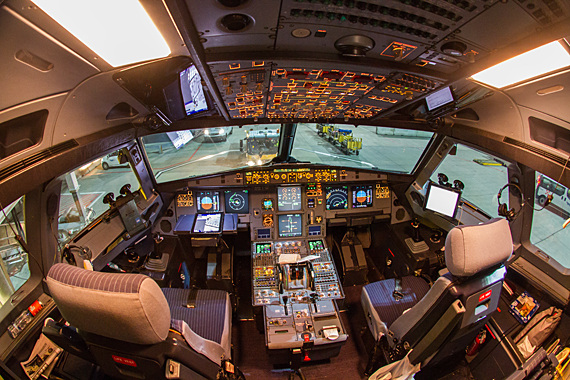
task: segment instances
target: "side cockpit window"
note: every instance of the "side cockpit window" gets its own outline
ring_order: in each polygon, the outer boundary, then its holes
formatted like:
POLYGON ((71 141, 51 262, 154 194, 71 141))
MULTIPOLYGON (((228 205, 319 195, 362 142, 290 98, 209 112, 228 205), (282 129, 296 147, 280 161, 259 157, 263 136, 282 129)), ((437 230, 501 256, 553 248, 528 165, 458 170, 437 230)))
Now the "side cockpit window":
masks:
POLYGON ((18 200, 3 208, 0 214, 0 257, 0 306, 4 305, 9 299, 30 277, 30 273, 28 263, 28 255, 22 248, 16 239, 16 235, 21 236, 26 241, 24 210, 24 197, 20 197, 18 200))
POLYGON ((535 182, 535 186, 534 208, 530 240, 533 245, 554 259, 565 268, 570 268, 570 254, 568 251, 568 246, 570 242, 570 226, 564 228, 565 223, 570 217, 570 190, 556 181, 536 171, 535 182))
MULTIPOLYGON (((463 186, 462 195, 462 199, 472 204, 492 217, 498 217, 498 212, 497 193, 508 181, 507 163, 494 156, 471 148, 461 144, 456 144, 456 148, 452 149, 450 153, 444 158, 437 169, 433 173, 430 179, 435 183, 441 183, 442 179, 452 186, 456 187, 455 181, 462 182, 457 186, 463 186)), ((503 202, 507 201, 508 196, 504 196, 503 202)), ((457 218, 461 217, 459 212, 457 218)))
POLYGON ((86 226, 92 222, 109 209, 109 205, 103 202, 105 195, 111 192, 117 197, 122 187, 128 184, 133 192, 139 189, 140 185, 126 157, 126 150, 118 150, 84 165, 60 177, 62 182, 58 218, 58 240, 61 244, 65 244, 86 226))

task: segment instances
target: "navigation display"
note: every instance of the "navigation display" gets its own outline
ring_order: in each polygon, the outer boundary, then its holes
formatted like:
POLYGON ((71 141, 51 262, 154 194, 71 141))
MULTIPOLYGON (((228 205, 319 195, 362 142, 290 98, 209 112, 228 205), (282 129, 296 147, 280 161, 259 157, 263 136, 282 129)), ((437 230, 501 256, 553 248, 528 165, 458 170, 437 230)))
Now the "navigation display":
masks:
POLYGON ((225 213, 234 213, 245 214, 249 213, 248 196, 248 190, 240 190, 236 191, 227 190, 225 193, 225 213))
POLYGON ((216 213, 214 214, 197 214, 194 222, 193 233, 220 233, 222 229, 222 213, 216 213))
POLYGON ((301 194, 301 186, 296 186, 294 187, 278 187, 278 211, 298 211, 302 209, 301 194))
POLYGON ((196 198, 197 208, 198 212, 219 212, 220 210, 219 191, 206 191, 204 192, 197 192, 196 198))
POLYGON ((279 215, 278 222, 279 233, 279 237, 297 237, 302 236, 302 214, 288 214, 286 215, 279 215))
POLYGON ((363 208, 372 207, 373 197, 373 185, 361 185, 359 186, 352 186, 352 208, 363 208))
POLYGON ((348 186, 335 186, 333 187, 325 187, 326 201, 326 210, 333 210, 348 209, 348 186))

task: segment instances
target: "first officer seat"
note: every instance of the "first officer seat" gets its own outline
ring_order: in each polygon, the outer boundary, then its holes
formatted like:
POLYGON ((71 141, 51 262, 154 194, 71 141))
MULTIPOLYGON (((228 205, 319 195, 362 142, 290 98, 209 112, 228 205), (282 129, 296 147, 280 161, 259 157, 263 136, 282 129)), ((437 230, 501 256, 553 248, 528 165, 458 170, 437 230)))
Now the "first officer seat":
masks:
POLYGON ((377 343, 367 369, 369 373, 380 357, 380 352, 390 352, 386 356, 396 360, 408 354, 411 364, 433 365, 455 353, 461 351, 470 343, 481 328, 487 316, 497 308, 504 276, 506 272, 504 264, 511 254, 513 249, 511 233, 507 220, 498 218, 479 225, 454 227, 448 234, 445 245, 445 257, 448 273, 438 278, 431 288, 422 277, 409 276, 401 278, 401 290, 396 292, 396 279, 390 279, 369 284, 364 287, 361 296, 361 301, 369 328, 377 343))

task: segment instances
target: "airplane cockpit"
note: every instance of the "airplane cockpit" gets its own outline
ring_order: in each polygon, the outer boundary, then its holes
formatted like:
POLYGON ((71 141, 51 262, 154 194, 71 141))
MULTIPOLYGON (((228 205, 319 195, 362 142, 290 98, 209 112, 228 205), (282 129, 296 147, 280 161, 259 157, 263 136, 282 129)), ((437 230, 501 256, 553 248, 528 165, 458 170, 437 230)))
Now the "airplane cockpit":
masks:
POLYGON ((570 3, 566 0, 389 0, 144 0, 98 1, 0 0, 0 84, 0 379, 104 380, 109 379, 413 379, 478 380, 569 379, 570 231, 570 116, 566 96, 570 82, 570 3))

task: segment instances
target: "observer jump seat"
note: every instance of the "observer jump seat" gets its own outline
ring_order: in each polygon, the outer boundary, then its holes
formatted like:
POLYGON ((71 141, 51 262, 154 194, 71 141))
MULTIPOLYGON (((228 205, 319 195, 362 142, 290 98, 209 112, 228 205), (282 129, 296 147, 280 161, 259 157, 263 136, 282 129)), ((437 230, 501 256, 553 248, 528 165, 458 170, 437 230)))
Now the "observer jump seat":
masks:
POLYGON ((455 227, 448 233, 445 244, 445 257, 448 273, 439 277, 431 288, 422 277, 407 276, 402 278, 400 294, 395 296, 395 279, 384 280, 366 285, 361 294, 361 301, 369 329, 378 343, 385 336, 392 349, 400 343, 408 353, 411 348, 410 359, 412 364, 421 363, 430 358, 429 363, 434 364, 466 347, 480 329, 486 317, 497 308, 505 272, 504 262, 511 256, 513 246, 509 223, 504 219, 497 218, 479 225, 455 227))

